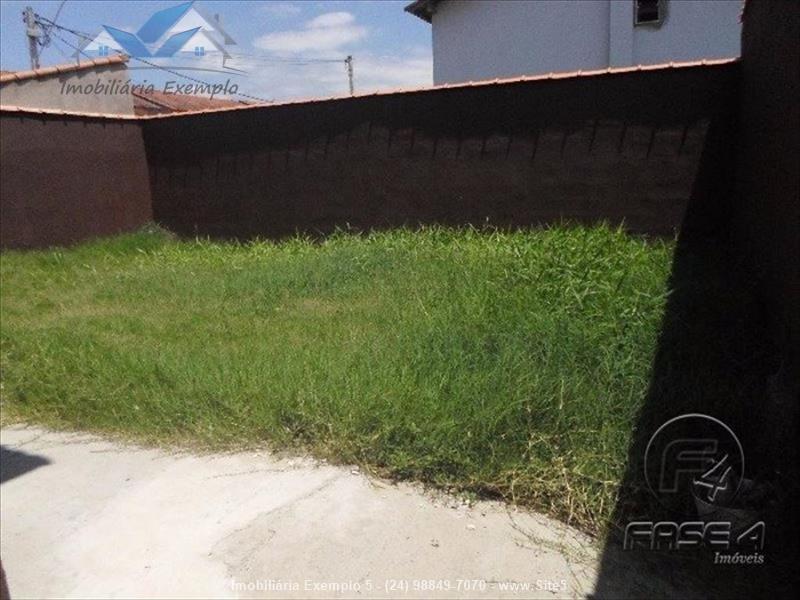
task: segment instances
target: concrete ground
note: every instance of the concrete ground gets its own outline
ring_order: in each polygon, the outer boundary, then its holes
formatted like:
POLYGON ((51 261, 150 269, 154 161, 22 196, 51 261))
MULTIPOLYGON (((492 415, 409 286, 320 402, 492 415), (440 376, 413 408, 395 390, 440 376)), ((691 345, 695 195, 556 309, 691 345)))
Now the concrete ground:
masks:
POLYGON ((350 468, 322 464, 306 458, 280 458, 265 452, 212 455, 195 455, 128 446, 81 434, 54 433, 32 428, 14 427, 2 430, 1 556, 12 598, 37 597, 444 597, 569 598, 590 595, 596 573, 597 550, 589 539, 553 520, 488 501, 469 506, 452 497, 428 493, 417 486, 374 480, 350 468))

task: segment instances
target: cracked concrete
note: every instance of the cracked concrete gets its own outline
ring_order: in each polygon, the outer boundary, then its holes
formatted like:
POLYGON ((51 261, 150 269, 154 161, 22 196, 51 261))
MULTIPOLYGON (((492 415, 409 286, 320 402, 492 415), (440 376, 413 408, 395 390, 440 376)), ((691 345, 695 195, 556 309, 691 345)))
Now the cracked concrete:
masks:
POLYGON ((2 558, 12 597, 377 597, 582 597, 592 592, 597 552, 589 539, 555 521, 489 501, 467 506, 452 497, 424 492, 419 486, 375 481, 350 468, 321 464, 306 458, 281 459, 265 452, 201 455, 132 447, 81 434, 53 433, 31 428, 15 427, 2 430, 2 558))

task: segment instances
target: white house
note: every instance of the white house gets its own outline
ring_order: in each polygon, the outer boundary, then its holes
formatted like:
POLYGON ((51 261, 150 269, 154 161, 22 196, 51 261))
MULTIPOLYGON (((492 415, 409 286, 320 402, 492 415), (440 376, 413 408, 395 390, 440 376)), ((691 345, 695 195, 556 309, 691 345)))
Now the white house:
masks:
POLYGON ((227 51, 207 32, 197 27, 190 30, 176 33, 166 39, 154 53, 153 57, 187 57, 196 58, 209 56, 229 57, 227 51))
POLYGON ((224 46, 236 43, 222 27, 219 15, 207 16, 193 1, 177 5, 155 13, 137 32, 137 36, 151 51, 154 56, 170 56, 176 52, 201 56, 213 53, 221 53, 228 56, 224 46))
POLYGON ((135 33, 104 25, 99 33, 87 41, 79 51, 80 56, 101 57, 122 53, 135 57, 176 58, 202 58, 209 57, 230 58, 225 46, 237 44, 222 27, 219 15, 208 16, 198 9, 193 1, 179 4, 155 13, 135 33))
POLYGON ((417 0, 406 7, 406 11, 432 24, 433 74, 435 84, 452 83, 547 73, 697 60, 740 56, 740 43, 742 0, 541 0, 525 1, 455 0, 417 0))
POLYGON ((134 34, 109 26, 103 26, 98 34, 91 39, 85 41, 81 49, 76 52, 75 58, 104 58, 120 53, 132 56, 149 56, 149 51, 134 34))

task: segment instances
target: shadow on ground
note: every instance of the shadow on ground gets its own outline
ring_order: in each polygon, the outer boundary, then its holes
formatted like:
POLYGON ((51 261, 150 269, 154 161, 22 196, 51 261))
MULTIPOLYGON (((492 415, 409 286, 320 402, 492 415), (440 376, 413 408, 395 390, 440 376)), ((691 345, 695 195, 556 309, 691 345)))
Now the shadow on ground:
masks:
POLYGON ((50 464, 49 460, 41 456, 27 453, 4 446, 0 446, 0 483, 4 483, 10 480, 23 475, 40 467, 50 464))
MULTIPOLYGON (((798 519, 794 501, 797 491, 797 455, 794 449, 798 420, 796 400, 791 397, 776 349, 771 344, 764 313, 745 257, 733 254, 725 219, 726 207, 709 201, 729 197, 719 182, 703 182, 700 172, 697 183, 717 188, 704 188, 690 204, 675 253, 670 280, 671 295, 663 319, 648 392, 633 431, 625 472, 603 553, 593 598, 704 598, 797 597, 798 519), (764 564, 716 564, 714 551, 707 546, 699 550, 653 550, 645 547, 623 550, 624 528, 630 521, 698 520, 697 515, 665 509, 647 488, 644 473, 644 453, 651 436, 668 419, 686 413, 703 413, 724 421, 740 438, 746 459, 745 475, 763 492, 755 513, 765 524, 764 564)), ((754 554, 753 548, 732 547, 730 553, 754 554)), ((691 496, 683 508, 695 509, 691 496)))

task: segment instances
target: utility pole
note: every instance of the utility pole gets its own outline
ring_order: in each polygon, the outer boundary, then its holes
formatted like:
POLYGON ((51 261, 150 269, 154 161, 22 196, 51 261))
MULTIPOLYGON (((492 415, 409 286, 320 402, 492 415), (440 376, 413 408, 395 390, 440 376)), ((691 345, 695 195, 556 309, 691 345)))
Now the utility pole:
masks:
POLYGON ((354 96, 354 89, 353 66, 353 59, 352 55, 348 55, 344 61, 346 66, 348 78, 350 96, 354 96))
POLYGON ((32 7, 29 6, 24 9, 23 15, 26 28, 26 35, 28 38, 28 44, 31 66, 32 71, 40 67, 39 56, 39 50, 38 41, 42 33, 41 29, 37 23, 34 11, 32 7))

